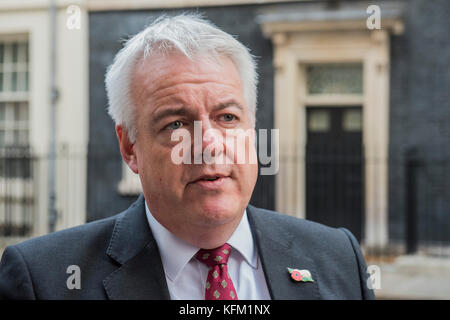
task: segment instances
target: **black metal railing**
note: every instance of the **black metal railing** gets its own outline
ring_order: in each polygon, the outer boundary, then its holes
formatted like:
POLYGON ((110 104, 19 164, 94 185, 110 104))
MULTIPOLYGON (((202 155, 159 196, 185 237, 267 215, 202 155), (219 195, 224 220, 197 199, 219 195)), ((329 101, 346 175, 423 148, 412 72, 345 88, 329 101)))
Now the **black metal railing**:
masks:
POLYGON ((404 160, 404 166, 405 178, 404 183, 405 197, 404 226, 405 232, 404 239, 406 254, 412 254, 420 252, 435 256, 450 256, 450 158, 430 154, 427 157, 413 149, 408 151, 404 160))
POLYGON ((34 191, 33 170, 34 160, 30 147, 4 147, 0 149, 0 236, 26 236, 30 234, 33 226, 33 217, 34 191))
MULTIPOLYGON (((289 168, 289 170, 279 170, 282 176, 279 180, 299 188, 300 184, 304 183, 304 211, 301 216, 334 227, 347 227, 364 245, 367 233, 375 234, 375 243, 383 243, 384 236, 380 230, 387 230, 387 244, 367 246, 367 253, 372 256, 387 258, 401 254, 412 254, 419 253, 434 256, 445 257, 450 256, 450 158, 440 155, 431 155, 426 152, 406 152, 402 157, 387 159, 371 159, 343 152, 331 152, 326 148, 318 149, 304 157, 280 156, 280 168, 289 168), (372 203, 376 209, 385 210, 385 219, 375 211, 375 218, 367 220, 365 205, 366 188, 370 188, 372 195, 381 190, 379 183, 386 183, 387 193, 387 207, 377 203, 372 203), (369 180, 365 175, 367 166, 383 166, 387 171, 387 181, 376 175, 369 180), (296 180, 299 176, 303 176, 303 181, 296 180), (384 229, 379 227, 385 223, 384 229), (304 174, 298 175, 299 170, 304 174), (376 221, 372 225, 369 221, 376 221)), ((277 199, 283 204, 295 202, 296 191, 288 190, 277 199)), ((297 209, 291 207, 289 214, 296 214, 297 209)))
MULTIPOLYGON (((450 158, 428 152, 406 152, 402 157, 387 159, 368 159, 351 150, 343 149, 333 154, 328 148, 310 150, 306 157, 288 156, 279 156, 280 181, 304 191, 306 218, 336 227, 341 226, 347 227, 364 243, 368 230, 379 230, 378 220, 373 224, 366 217, 365 206, 366 202, 365 195, 368 187, 373 192, 377 192, 379 183, 387 183, 387 205, 385 221, 387 232, 387 245, 369 253, 379 255, 424 252, 431 255, 444 256, 450 255, 450 158), (370 181, 365 175, 368 166, 384 166, 388 174, 387 182, 374 176, 370 181), (299 172, 303 172, 303 182, 297 180, 299 172)), ((36 202, 47 197, 46 191, 39 190, 45 181, 39 181, 38 176, 45 180, 48 164, 48 157, 36 157, 29 148, 0 148, 0 236, 29 236, 36 221, 36 202)), ((58 192, 58 217, 72 217, 71 212, 85 212, 86 208, 80 207, 80 197, 96 193, 95 189, 83 190, 82 178, 86 173, 85 163, 89 160, 83 152, 70 152, 61 148, 58 152, 57 162, 58 192)), ((253 199, 274 199, 273 193, 279 188, 286 191, 286 199, 276 198, 283 203, 294 203, 298 194, 298 190, 291 190, 282 185, 272 186, 275 177, 267 176, 267 183, 255 189, 253 199), (263 187, 271 187, 270 192, 263 187)), ((112 157, 108 156, 98 162, 105 164, 112 162, 112 157)), ((45 208, 39 207, 43 215, 48 213, 45 208)), ((281 207, 274 204, 268 203, 268 207, 281 207)), ((293 212, 283 211, 290 214, 296 214, 294 207, 293 212)), ((92 197, 93 201, 105 201, 92 197)))

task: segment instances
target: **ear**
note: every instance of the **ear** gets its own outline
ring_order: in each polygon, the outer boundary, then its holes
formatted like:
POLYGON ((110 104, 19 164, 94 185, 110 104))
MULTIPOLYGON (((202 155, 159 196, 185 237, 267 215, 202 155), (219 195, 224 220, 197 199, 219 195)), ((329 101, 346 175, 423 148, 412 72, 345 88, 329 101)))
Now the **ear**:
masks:
POLYGON ((120 146, 120 149, 122 157, 129 167, 134 173, 138 174, 138 164, 134 146, 136 145, 130 142, 127 131, 122 125, 117 125, 115 127, 120 146))

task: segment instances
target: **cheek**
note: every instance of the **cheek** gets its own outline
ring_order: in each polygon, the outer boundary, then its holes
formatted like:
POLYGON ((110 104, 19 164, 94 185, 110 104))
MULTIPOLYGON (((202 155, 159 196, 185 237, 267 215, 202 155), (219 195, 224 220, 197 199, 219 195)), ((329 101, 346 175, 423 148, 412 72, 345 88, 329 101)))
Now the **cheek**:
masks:
POLYGON ((241 165, 242 164, 248 164, 252 165, 258 163, 257 152, 255 146, 255 133, 253 129, 249 129, 243 130, 238 129, 236 130, 228 130, 224 138, 224 145, 226 152, 226 156, 232 163, 241 165))
POLYGON ((247 195, 252 193, 257 179, 258 171, 258 164, 244 164, 242 165, 236 165, 236 169, 237 173, 236 175, 238 183, 239 193, 243 195, 247 195))
POLYGON ((138 148, 137 157, 138 160, 139 174, 144 181, 142 182, 152 186, 159 185, 164 186, 167 182, 172 180, 170 176, 175 174, 177 171, 170 159, 170 153, 165 152, 163 148, 159 148, 153 144, 147 143, 144 148, 138 148))
POLYGON ((257 152, 254 144, 254 140, 252 140, 250 144, 247 146, 249 151, 249 156, 251 161, 247 164, 245 166, 246 177, 247 181, 248 187, 250 190, 250 192, 252 192, 254 187, 255 186, 258 174, 258 163, 257 152))

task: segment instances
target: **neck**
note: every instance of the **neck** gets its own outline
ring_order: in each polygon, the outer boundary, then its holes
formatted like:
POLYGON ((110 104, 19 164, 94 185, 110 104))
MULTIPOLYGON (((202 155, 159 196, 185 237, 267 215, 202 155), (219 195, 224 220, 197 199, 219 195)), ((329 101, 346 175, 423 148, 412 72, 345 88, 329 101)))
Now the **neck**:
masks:
POLYGON ((195 224, 187 222, 173 221, 166 219, 168 215, 161 214, 156 210, 150 210, 146 203, 146 206, 150 213, 158 223, 168 230, 174 235, 193 246, 205 249, 213 249, 221 246, 229 240, 241 221, 245 208, 241 212, 241 213, 235 216, 230 220, 219 223, 215 222, 199 224, 195 224))
POLYGON ((169 230, 182 239, 187 242, 194 246, 205 249, 213 249, 221 246, 229 240, 238 226, 242 218, 242 214, 239 217, 223 225, 205 228, 206 227, 191 229, 189 232, 187 229, 183 230, 169 230))

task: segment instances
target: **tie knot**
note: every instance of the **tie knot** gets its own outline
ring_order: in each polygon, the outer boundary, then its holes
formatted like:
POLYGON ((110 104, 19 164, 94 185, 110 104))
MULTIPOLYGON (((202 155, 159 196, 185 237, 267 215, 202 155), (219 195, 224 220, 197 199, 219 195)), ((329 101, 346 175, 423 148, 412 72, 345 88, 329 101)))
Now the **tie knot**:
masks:
POLYGON ((225 244, 217 248, 213 249, 201 249, 196 253, 195 257, 201 262, 205 264, 209 267, 211 267, 215 265, 220 265, 227 264, 228 259, 231 251, 231 247, 229 244, 225 243, 225 244))

